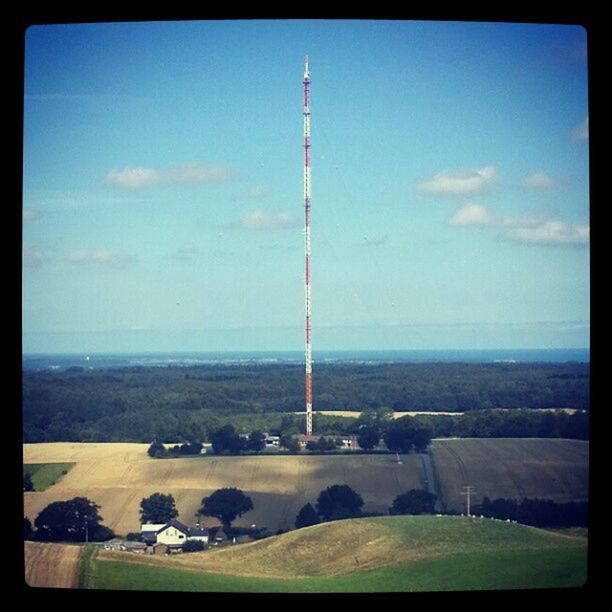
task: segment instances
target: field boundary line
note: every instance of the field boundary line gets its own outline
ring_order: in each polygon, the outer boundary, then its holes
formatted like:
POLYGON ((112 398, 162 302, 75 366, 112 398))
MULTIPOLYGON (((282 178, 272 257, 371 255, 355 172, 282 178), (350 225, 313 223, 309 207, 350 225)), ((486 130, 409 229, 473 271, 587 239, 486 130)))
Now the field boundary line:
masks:
POLYGON ((81 561, 79 569, 77 588, 82 589, 87 589, 92 588, 94 573, 93 563, 99 550, 97 546, 92 544, 87 544, 81 557, 81 561))

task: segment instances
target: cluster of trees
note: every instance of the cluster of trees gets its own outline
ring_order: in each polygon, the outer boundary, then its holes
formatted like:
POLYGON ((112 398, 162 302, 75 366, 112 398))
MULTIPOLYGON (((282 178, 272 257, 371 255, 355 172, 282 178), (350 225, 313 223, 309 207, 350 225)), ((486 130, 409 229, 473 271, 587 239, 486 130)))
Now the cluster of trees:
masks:
MULTIPOLYGON (((407 416, 394 420, 392 410, 378 409, 364 412, 357 418, 331 417, 314 414, 314 429, 323 435, 317 440, 309 441, 305 448, 311 452, 327 452, 336 450, 341 444, 338 434, 343 433, 356 435, 360 448, 367 451, 377 448, 382 442, 389 452, 407 453, 426 449, 432 437, 499 437, 518 438, 525 437, 589 439, 589 412, 539 411, 523 409, 509 410, 495 409, 469 412, 462 415, 427 415, 407 416)), ((263 433, 255 429, 248 435, 239 435, 233 425, 227 424, 211 432, 209 438, 216 454, 238 454, 244 452, 259 452, 265 446, 263 433)), ((295 453, 300 452, 299 444, 292 436, 299 431, 304 418, 286 414, 270 432, 275 435, 279 435, 281 447, 295 453)), ((200 441, 178 445, 168 451, 161 442, 155 441, 148 450, 151 456, 179 456, 184 454, 199 453, 202 447, 200 441)))
MULTIPOLYGON (((189 367, 138 367, 85 371, 23 372, 23 412, 24 442, 64 441, 124 441, 145 442, 157 438, 165 441, 206 439, 229 419, 235 424, 239 415, 249 415, 248 431, 264 426, 253 422, 257 417, 303 410, 303 369, 296 365, 269 364, 232 367, 220 365, 189 367)), ((318 367, 314 390, 314 404, 318 410, 373 410, 384 408, 395 410, 469 411, 496 408, 535 408, 562 407, 589 409, 589 364, 504 364, 404 363, 374 365, 322 364, 318 367)))
POLYGON ((341 485, 335 484, 321 491, 314 508, 310 503, 305 504, 300 510, 295 520, 295 528, 301 528, 317 524, 322 521, 326 521, 357 517, 361 514, 361 509, 364 503, 362 497, 348 485, 341 485))
POLYGON ((322 436, 316 440, 311 440, 307 441, 306 446, 306 450, 313 452, 322 452, 333 451, 342 445, 342 441, 338 439, 334 439, 331 437, 327 438, 322 436))
POLYGON ((147 452, 150 456, 155 458, 184 456, 195 455, 199 455, 203 448, 203 444, 197 441, 180 444, 176 444, 169 449, 168 450, 162 442, 158 440, 154 440, 149 447, 147 452))
POLYGON ((100 506, 85 497, 76 497, 70 500, 53 502, 48 505, 37 515, 33 527, 28 518, 24 519, 24 538, 50 542, 70 542, 103 541, 110 539, 115 535, 112 530, 101 523, 103 519, 99 514, 100 506))
MULTIPOLYGON (((231 530, 231 525, 234 520, 254 508, 252 500, 239 489, 235 488, 223 488, 217 490, 207 497, 203 498, 197 515, 216 517, 222 524, 228 534, 231 530)), ((140 519, 142 523, 162 524, 170 521, 178 516, 175 500, 171 494, 164 494, 157 492, 152 495, 142 499, 140 506, 140 519)))
POLYGON ((237 433, 233 425, 228 424, 210 433, 209 437, 213 449, 216 454, 237 454, 243 452, 259 452, 265 448, 265 440, 264 435, 261 431, 255 430, 251 432, 248 436, 242 436, 237 433))
MULTIPOLYGON (((113 531, 102 524, 98 505, 84 497, 76 497, 67 501, 52 502, 39 513, 32 525, 28 518, 24 518, 24 539, 53 542, 69 542, 104 541, 115 537, 113 531)), ((519 523, 541 527, 588 526, 588 502, 557 503, 546 499, 524 499, 520 501, 501 498, 491 500, 484 496, 482 504, 473 508, 473 513, 492 518, 515 520, 519 523)), ((294 524, 297 529, 329 521, 351 518, 362 516, 363 497, 349 486, 336 484, 321 491, 315 504, 306 503, 297 514, 294 524)), ((222 488, 203 498, 197 515, 216 517, 220 521, 226 534, 232 533, 232 522, 254 508, 251 498, 236 488, 222 488)), ((179 515, 173 495, 158 492, 140 501, 140 523, 165 524, 179 515)), ((389 515, 417 515, 434 513, 436 496, 424 490, 412 489, 396 497, 389 509, 389 515)), ((202 543, 187 542, 183 550, 190 552, 203 549, 202 543)), ((140 534, 128 534, 128 539, 138 539, 140 534)))
POLYGON ((523 524, 539 527, 572 527, 577 526, 588 527, 588 502, 578 502, 558 503, 548 499, 533 499, 525 498, 521 501, 511 499, 499 498, 492 500, 485 496, 481 505, 474 507, 473 513, 488 517, 514 520, 523 524))
MULTIPOLYGON (((99 514, 100 506, 84 497, 77 497, 67 501, 52 502, 39 513, 32 525, 29 519, 24 518, 24 539, 32 539, 51 542, 84 542, 104 541, 115 537, 114 531, 101 524, 103 519, 99 514)), ((222 488, 203 498, 197 514, 215 517, 221 522, 226 533, 230 534, 233 520, 254 508, 252 499, 236 488, 222 488)), ((140 501, 140 523, 165 524, 178 516, 175 499, 172 495, 157 492, 140 501)), ((188 542, 188 551, 202 550, 201 543, 188 542)), ((127 539, 137 541, 140 537, 140 533, 129 533, 127 539)))
MULTIPOLYGON (((294 525, 297 529, 318 524, 322 522, 362 516, 362 509, 364 502, 360 494, 347 485, 340 485, 336 484, 329 487, 321 492, 314 506, 310 503, 306 503, 300 510, 296 517, 294 525)), ((413 489, 396 497, 389 509, 389 515, 406 515, 433 514, 436 496, 426 491, 413 489)))
POLYGON ((572 414, 562 411, 541 411, 523 409, 509 410, 493 409, 469 412, 458 416, 444 415, 433 416, 429 415, 419 415, 414 418, 423 425, 431 429, 432 437, 469 437, 548 438, 589 439, 589 413, 580 411, 572 414))

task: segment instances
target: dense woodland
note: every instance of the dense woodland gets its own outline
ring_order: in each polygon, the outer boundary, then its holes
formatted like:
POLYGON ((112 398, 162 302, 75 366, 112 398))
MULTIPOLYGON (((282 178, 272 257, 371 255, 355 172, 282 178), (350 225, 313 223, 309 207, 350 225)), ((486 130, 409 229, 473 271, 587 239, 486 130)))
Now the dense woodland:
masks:
MULTIPOLYGON (((149 442, 155 438, 170 442, 208 440, 209 433, 230 422, 240 431, 263 430, 284 433, 299 433, 304 420, 289 414, 304 409, 304 368, 297 365, 260 365, 244 366, 208 365, 193 367, 137 367, 96 370, 73 368, 63 371, 23 373, 23 421, 25 442, 58 441, 128 441, 149 442)), ((589 363, 476 364, 454 363, 406 363, 373 365, 317 364, 313 384, 315 410, 402 411, 447 411, 469 412, 465 417, 421 417, 435 435, 511 436, 534 435, 588 438, 588 416, 553 415, 527 410, 535 408, 566 408, 589 410, 589 363), (494 408, 523 409, 501 414, 494 408)), ((361 424, 355 419, 341 419, 316 415, 315 425, 322 434, 349 433, 361 424)))

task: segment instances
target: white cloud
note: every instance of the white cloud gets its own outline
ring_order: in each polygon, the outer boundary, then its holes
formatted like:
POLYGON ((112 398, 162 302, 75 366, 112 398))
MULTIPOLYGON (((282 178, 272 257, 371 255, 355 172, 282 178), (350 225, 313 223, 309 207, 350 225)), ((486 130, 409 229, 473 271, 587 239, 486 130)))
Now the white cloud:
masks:
POLYGON ((159 182, 159 172, 151 169, 143 168, 125 168, 120 171, 111 171, 106 176, 106 182, 112 185, 130 189, 135 189, 153 184, 159 182))
POLYGON ((512 241, 525 244, 546 245, 584 245, 588 244, 590 236, 590 230, 588 225, 582 224, 573 224, 564 222, 557 220, 547 220, 537 225, 523 226, 519 226, 508 229, 505 233, 505 236, 512 241))
POLYGON ((583 122, 578 125, 571 131, 571 135, 572 139, 580 141, 589 141, 589 120, 588 115, 583 122))
POLYGON ((23 265, 29 267, 39 267, 49 258, 42 250, 36 247, 23 246, 23 265))
POLYGON ((522 216, 494 216, 485 205, 477 204, 467 204, 455 212, 447 221, 449 225, 464 227, 470 226, 491 227, 501 230, 501 236, 515 243, 538 245, 585 245, 589 243, 589 226, 585 224, 569 223, 560 220, 522 216))
POLYGON ((42 215, 41 211, 31 208, 25 208, 24 206, 23 213, 23 220, 24 222, 28 221, 32 221, 41 217, 42 215))
POLYGON ((452 225, 463 226, 467 226, 471 225, 476 226, 482 226, 491 225, 494 221, 493 217, 486 206, 474 203, 469 203, 459 209, 448 219, 448 223, 452 225))
POLYGON ((548 174, 544 172, 538 172, 531 174, 524 179, 521 184, 524 188, 536 190, 545 190, 553 188, 559 184, 558 181, 548 174))
POLYGON ((267 197, 269 193, 267 189, 257 186, 253 186, 241 192, 236 194, 233 198, 234 201, 243 201, 258 200, 267 197))
POLYGON ((177 250, 172 256, 173 258, 178 259, 191 261, 195 255, 199 254, 199 249, 195 245, 191 244, 180 246, 177 250))
POLYGON ((491 165, 480 169, 464 169, 449 171, 448 170, 437 173, 431 178, 420 182, 417 186, 421 191, 437 195, 467 195, 482 192, 489 188, 495 183, 497 176, 497 169, 491 165))
POLYGON ((127 167, 122 170, 109 172, 104 179, 109 184, 128 189, 137 189, 153 185, 184 183, 211 183, 228 181, 234 177, 234 173, 227 167, 223 165, 204 165, 195 162, 164 169, 155 169, 139 167, 127 167))
POLYGON ((378 247, 388 242, 389 237, 388 233, 383 235, 375 236, 374 237, 370 236, 364 235, 363 239, 362 246, 369 247, 378 247))
POLYGON ((76 250, 68 254, 68 260, 73 263, 82 264, 95 264, 116 266, 120 266, 130 264, 136 261, 136 256, 124 253, 101 250, 76 250))
POLYGON ((285 212, 277 213, 271 213, 260 210, 254 210, 246 215, 239 223, 239 227, 250 230, 262 230, 273 229, 292 228, 296 227, 296 222, 290 214, 285 212))

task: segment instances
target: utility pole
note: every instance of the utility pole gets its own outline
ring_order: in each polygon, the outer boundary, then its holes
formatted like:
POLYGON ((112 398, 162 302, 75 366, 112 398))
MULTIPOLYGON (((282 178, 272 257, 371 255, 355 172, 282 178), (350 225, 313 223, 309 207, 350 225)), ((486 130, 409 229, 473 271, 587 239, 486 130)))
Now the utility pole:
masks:
POLYGON ((473 486, 465 486, 462 488, 466 490, 460 494, 465 495, 466 495, 467 515, 469 517, 471 517, 471 494, 472 494, 475 487, 473 486))
POLYGON ((306 436, 312 436, 312 361, 311 338, 311 294, 310 263, 311 247, 310 224, 310 123, 309 96, 309 63, 308 58, 306 54, 305 59, 304 78, 303 82, 304 88, 304 107, 303 111, 304 119, 304 198, 305 220, 305 333, 306 339, 305 372, 306 378, 305 382, 306 396, 306 436))

